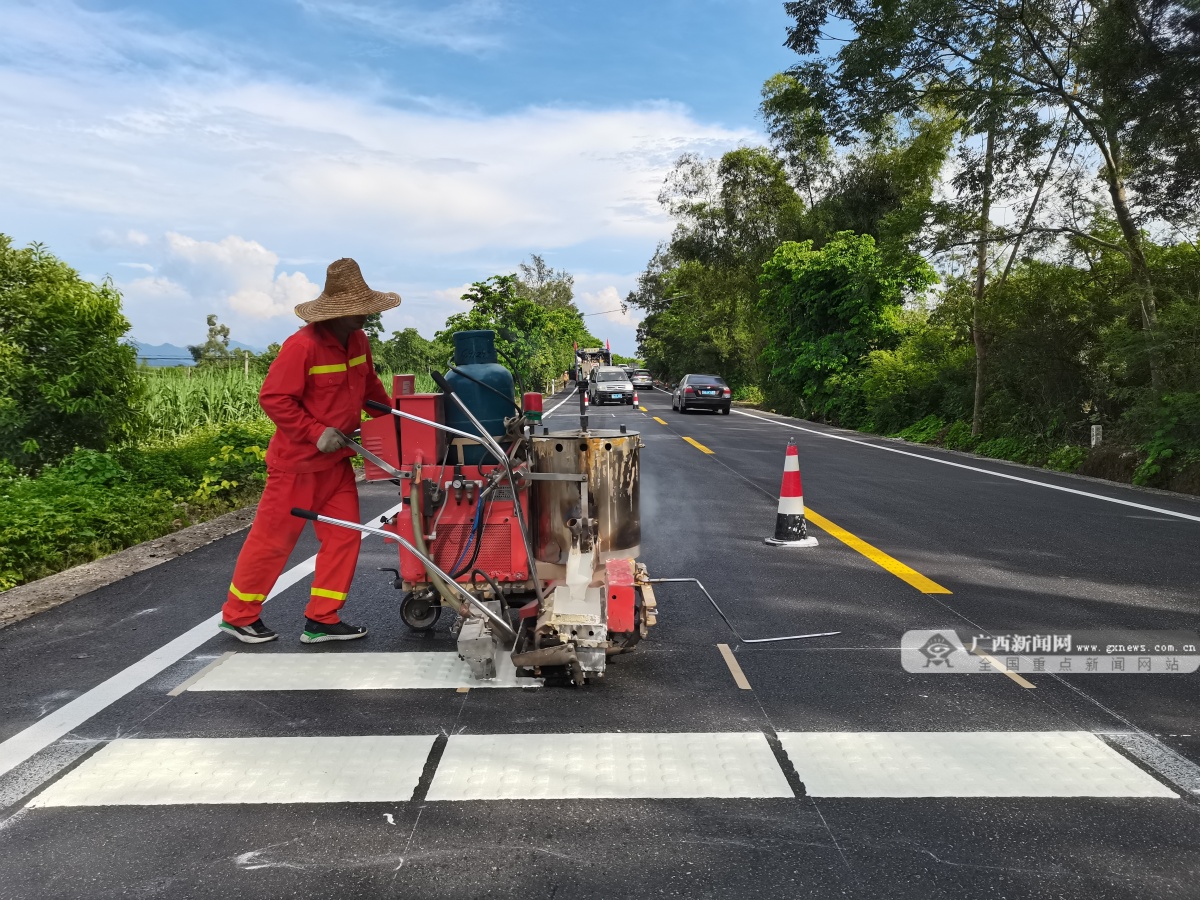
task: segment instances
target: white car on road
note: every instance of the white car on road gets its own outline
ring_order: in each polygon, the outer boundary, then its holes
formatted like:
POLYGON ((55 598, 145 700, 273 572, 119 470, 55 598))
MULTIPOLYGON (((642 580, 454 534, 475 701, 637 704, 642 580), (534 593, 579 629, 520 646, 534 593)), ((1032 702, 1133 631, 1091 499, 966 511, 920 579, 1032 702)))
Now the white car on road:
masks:
POLYGON ((589 403, 593 405, 602 405, 608 403, 621 403, 627 405, 633 405, 634 388, 627 373, 620 367, 610 366, 596 367, 590 373, 587 390, 589 403))

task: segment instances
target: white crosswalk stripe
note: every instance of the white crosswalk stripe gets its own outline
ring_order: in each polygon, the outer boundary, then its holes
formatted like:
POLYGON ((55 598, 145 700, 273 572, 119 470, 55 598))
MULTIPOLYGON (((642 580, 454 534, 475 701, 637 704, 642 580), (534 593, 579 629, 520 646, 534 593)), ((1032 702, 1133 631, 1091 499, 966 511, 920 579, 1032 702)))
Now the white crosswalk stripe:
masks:
POLYGON ((762 733, 583 733, 551 734, 458 735, 450 738, 426 798, 432 800, 598 799, 607 798, 761 798, 794 796, 762 733))
POLYGON ((29 807, 200 804, 407 801, 411 798, 435 739, 431 736, 370 736, 362 737, 298 737, 187 739, 125 739, 112 741, 34 799, 29 807))
POLYGON ((888 732, 866 733, 785 733, 778 735, 809 796, 874 798, 929 797, 1118 797, 1176 798, 1176 794, 1088 732, 888 732))
POLYGON ((454 652, 414 652, 402 653, 357 652, 324 654, 304 653, 237 653, 208 671, 187 687, 188 691, 381 690, 540 687, 540 679, 518 678, 511 667, 491 681, 478 681, 473 678, 469 666, 454 652))

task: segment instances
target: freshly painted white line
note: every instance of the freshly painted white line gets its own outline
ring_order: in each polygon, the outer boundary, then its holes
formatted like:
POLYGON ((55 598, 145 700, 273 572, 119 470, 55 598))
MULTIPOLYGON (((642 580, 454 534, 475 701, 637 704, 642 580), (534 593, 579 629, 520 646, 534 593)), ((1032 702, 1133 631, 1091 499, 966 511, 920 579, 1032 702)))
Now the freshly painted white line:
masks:
POLYGON ((1178 799, 1175 793, 1089 732, 958 732, 782 733, 778 736, 810 797, 894 798, 941 797, 1126 797, 1178 799))
POLYGON ((207 675, 212 671, 236 655, 236 651, 228 651, 218 657, 168 692, 168 696, 178 696, 187 690, 195 683, 207 675))
MULTIPOLYGON (((0 776, 6 773, 36 753, 70 732, 133 690, 198 648, 216 634, 221 615, 217 612, 194 627, 0 744, 0 776)), ((315 554, 284 573, 268 596, 268 601, 315 571, 315 554)), ((402 508, 398 505, 383 514, 389 516, 402 508)))
POLYGON ((207 671, 187 688, 191 692, 218 691, 347 690, 381 690, 540 687, 541 679, 517 678, 514 668, 489 681, 476 681, 468 664, 452 652, 404 652, 394 653, 372 652, 323 654, 301 653, 238 653, 222 665, 207 671))
POLYGON ((794 796, 763 734, 754 733, 620 733, 453 735, 449 739, 426 798, 431 801, 529 799, 680 798, 758 798, 794 796))
POLYGON ((543 414, 543 418, 553 414, 558 409, 568 400, 578 392, 578 385, 576 385, 568 395, 548 411, 543 414))
POLYGON ((1139 759, 1175 785, 1189 794, 1200 795, 1200 767, 1157 740, 1143 733, 1129 732, 1100 734, 1106 741, 1118 745, 1139 759))
POLYGON ((294 737, 187 739, 119 739, 111 742, 30 802, 29 807, 203 804, 370 802, 410 801, 435 740, 434 736, 357 736, 349 737, 294 737))
POLYGON ((1200 522, 1200 516, 1192 515, 1079 490, 968 465, 843 436, 820 431, 761 416, 758 416, 736 409, 732 412, 754 419, 827 438, 843 441, 979 473, 1098 500, 1158 513, 1176 518, 1200 522))

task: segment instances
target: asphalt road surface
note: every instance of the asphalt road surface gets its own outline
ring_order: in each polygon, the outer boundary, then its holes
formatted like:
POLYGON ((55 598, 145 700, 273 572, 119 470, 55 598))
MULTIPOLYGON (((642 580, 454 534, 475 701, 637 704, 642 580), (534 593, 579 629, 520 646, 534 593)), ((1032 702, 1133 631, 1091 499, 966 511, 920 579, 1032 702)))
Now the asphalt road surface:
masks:
MULTIPOLYGON (((592 409, 593 426, 624 424, 642 433, 642 558, 654 576, 701 579, 744 639, 838 631, 834 636, 768 644, 739 641, 693 584, 659 585, 659 624, 633 654, 613 659, 603 683, 566 687, 404 687, 407 678, 436 677, 454 657, 447 616, 432 635, 409 634, 397 617, 398 593, 377 567, 395 564, 394 551, 368 537, 345 617, 372 629, 366 641, 306 647, 298 641, 315 543, 309 530, 263 615, 282 639, 250 648, 215 632, 215 620, 244 532, 0 631, 5 714, 0 719, 0 898, 225 897, 795 898, 800 897, 1200 897, 1200 674, 1086 673, 1084 660, 1035 672, 1032 653, 972 659, 983 672, 905 671, 898 648, 910 629, 972 637, 1196 629, 1200 574, 1200 502, 877 439, 751 411, 677 414, 659 391, 634 407, 592 409), (796 439, 815 549, 769 547, 787 440, 796 439)), ((364 520, 397 502, 391 485, 362 485, 364 520)), ((567 428, 577 421, 574 397, 547 420, 567 428)))

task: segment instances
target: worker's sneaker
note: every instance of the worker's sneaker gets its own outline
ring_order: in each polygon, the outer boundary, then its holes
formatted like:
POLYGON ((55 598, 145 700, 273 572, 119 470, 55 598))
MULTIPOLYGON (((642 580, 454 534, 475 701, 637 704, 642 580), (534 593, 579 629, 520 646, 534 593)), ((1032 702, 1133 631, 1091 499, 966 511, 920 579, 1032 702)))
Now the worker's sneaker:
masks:
POLYGON ((311 644, 329 641, 342 641, 356 639, 367 636, 367 628, 358 626, 353 626, 343 622, 338 622, 329 624, 317 622, 306 618, 306 626, 300 638, 302 642, 311 644))
POLYGON ((271 641, 277 639, 277 634, 269 629, 260 618, 245 626, 236 626, 224 621, 220 623, 219 628, 241 641, 247 643, 259 643, 271 641))

